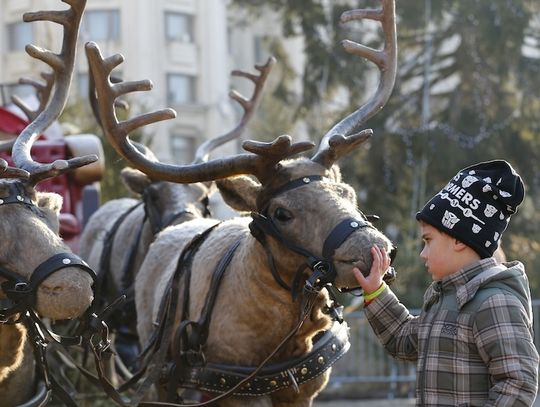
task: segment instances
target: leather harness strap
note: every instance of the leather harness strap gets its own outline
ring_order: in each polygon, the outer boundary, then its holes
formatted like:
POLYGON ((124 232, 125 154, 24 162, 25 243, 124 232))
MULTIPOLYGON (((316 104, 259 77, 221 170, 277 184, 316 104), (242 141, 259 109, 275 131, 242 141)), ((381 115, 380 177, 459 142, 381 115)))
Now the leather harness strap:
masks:
MULTIPOLYGON (((289 387, 294 383, 300 385, 322 374, 350 349, 347 324, 335 321, 330 331, 326 331, 321 338, 314 343, 314 348, 308 354, 279 363, 275 363, 261 369, 253 379, 232 393, 238 396, 260 396, 270 394, 278 390, 289 387)), ((257 368, 214 363, 208 363, 203 366, 195 366, 188 368, 184 368, 182 387, 190 388, 217 393, 223 393, 236 385, 250 375, 257 368)))

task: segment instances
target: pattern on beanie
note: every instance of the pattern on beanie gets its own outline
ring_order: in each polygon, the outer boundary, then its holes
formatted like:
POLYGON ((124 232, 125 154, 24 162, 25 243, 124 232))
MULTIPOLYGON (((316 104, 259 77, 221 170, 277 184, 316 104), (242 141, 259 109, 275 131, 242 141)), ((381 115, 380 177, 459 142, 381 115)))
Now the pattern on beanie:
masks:
POLYGON ((499 241, 508 224, 511 215, 516 211, 524 196, 524 188, 520 177, 506 161, 498 160, 473 165, 458 172, 442 190, 429 201, 416 217, 449 234, 471 247, 483 257, 490 257, 496 249, 499 241))

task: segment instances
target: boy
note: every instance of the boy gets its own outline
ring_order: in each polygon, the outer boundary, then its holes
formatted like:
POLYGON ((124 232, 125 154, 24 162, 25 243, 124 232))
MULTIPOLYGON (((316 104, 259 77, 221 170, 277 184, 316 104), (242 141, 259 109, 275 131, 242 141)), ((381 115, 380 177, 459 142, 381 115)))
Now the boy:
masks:
POLYGON ((476 164, 462 170, 415 215, 420 224, 424 246, 420 255, 433 279, 424 296, 424 303, 419 316, 412 316, 383 282, 382 277, 390 264, 389 256, 378 247, 372 248, 373 264, 369 275, 365 278, 356 267, 353 272, 364 291, 365 314, 378 337, 388 352, 398 359, 417 361, 417 375, 416 404, 422 406, 531 406, 537 394, 539 357, 533 341, 532 316, 529 285, 522 263, 516 261, 499 265, 492 256, 509 221, 524 197, 524 187, 520 177, 506 161, 499 160, 476 164))

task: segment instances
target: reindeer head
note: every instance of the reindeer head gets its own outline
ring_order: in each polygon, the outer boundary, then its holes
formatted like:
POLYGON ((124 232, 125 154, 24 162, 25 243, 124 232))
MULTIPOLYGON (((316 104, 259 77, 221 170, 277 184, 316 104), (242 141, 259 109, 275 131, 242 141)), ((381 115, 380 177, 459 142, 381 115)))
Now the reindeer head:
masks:
MULTIPOLYGON (((371 135, 371 129, 354 133, 363 123, 381 109, 389 98, 395 79, 397 49, 396 45, 395 8, 393 0, 383 0, 383 8, 376 10, 356 10, 343 13, 342 22, 364 18, 380 21, 385 32, 385 45, 383 50, 378 51, 347 40, 342 43, 348 52, 367 58, 379 67, 381 74, 380 84, 374 96, 358 109, 333 127, 323 138, 316 154, 310 159, 288 159, 294 155, 310 149, 313 145, 307 142, 292 144, 289 136, 280 136, 271 143, 244 141, 243 148, 250 153, 198 164, 176 166, 150 161, 133 146, 128 136, 129 132, 143 125, 174 117, 174 111, 167 109, 151 113, 121 122, 117 120, 114 109, 114 102, 118 96, 136 90, 150 90, 151 84, 145 81, 111 85, 108 78, 113 68, 123 61, 119 54, 104 60, 96 45, 91 43, 85 46, 96 83, 100 112, 107 138, 118 152, 134 166, 152 178, 182 183, 216 180, 225 199, 234 209, 253 212, 253 233, 268 249, 279 270, 280 266, 289 270, 305 261, 313 270, 324 262, 332 268, 332 277, 325 276, 314 280, 315 284, 333 283, 342 288, 357 285, 350 269, 354 264, 367 274, 372 261, 369 248, 376 244, 390 251, 392 246, 388 239, 373 227, 357 208, 356 197, 351 187, 341 182, 338 169, 334 164, 339 158, 355 149, 371 135), (256 179, 243 175, 249 174, 256 179)), ((281 285, 290 286, 291 277, 278 277, 281 285)))
POLYGON ((81 315, 90 305, 93 299, 92 285, 93 273, 78 257, 73 255, 58 235, 58 215, 61 205, 61 199, 57 194, 38 192, 34 186, 43 180, 96 161, 96 155, 56 161, 49 164, 38 163, 31 158, 30 151, 33 143, 46 128, 60 115, 66 102, 74 63, 78 29, 86 0, 62 0, 71 7, 61 11, 46 11, 24 14, 24 21, 28 22, 45 20, 61 24, 64 28, 64 38, 60 55, 28 44, 26 49, 31 56, 44 62, 52 68, 54 74, 42 76, 47 80, 40 108, 34 112, 26 111, 32 121, 17 138, 13 146, 11 155, 16 167, 8 167, 4 160, 0 163, 0 235, 4 237, 0 245, 0 277, 2 281, 2 295, 12 296, 14 304, 12 310, 17 311, 19 306, 32 306, 43 316, 53 319, 67 319, 81 315))

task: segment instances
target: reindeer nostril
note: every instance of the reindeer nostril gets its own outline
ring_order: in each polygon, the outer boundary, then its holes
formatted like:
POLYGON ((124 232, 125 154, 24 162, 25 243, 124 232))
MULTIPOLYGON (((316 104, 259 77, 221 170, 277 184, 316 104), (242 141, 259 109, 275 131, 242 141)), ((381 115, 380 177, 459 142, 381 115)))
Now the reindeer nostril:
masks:
POLYGON ((57 296, 61 294, 63 290, 63 287, 57 285, 53 286, 48 286, 44 284, 42 284, 39 289, 43 294, 57 296))

